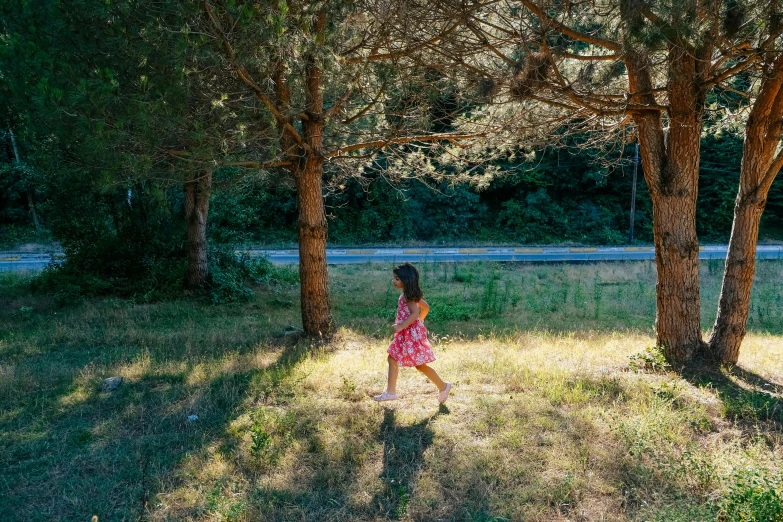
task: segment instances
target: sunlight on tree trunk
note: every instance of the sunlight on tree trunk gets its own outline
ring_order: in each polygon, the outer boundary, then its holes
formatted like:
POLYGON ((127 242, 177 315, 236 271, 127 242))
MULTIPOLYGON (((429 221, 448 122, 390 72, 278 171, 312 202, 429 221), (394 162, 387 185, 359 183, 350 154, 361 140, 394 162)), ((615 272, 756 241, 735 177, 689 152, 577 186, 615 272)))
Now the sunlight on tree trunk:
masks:
POLYGON ((778 150, 783 129, 783 56, 778 56, 770 65, 751 110, 746 127, 739 187, 734 209, 734 218, 716 319, 709 340, 709 352, 718 363, 737 364, 740 348, 745 335, 750 309, 750 301, 755 269, 756 252, 760 221, 766 205, 769 191, 783 163, 783 152, 778 150))
POLYGON ((297 195, 299 206, 299 222, 298 227, 300 260, 301 304, 303 328, 306 334, 315 336, 329 334, 333 329, 333 325, 328 286, 328 275, 326 259, 327 223, 321 189, 322 162, 317 160, 309 163, 303 172, 297 176, 297 195))
MULTIPOLYGON (((656 310, 656 341, 672 364, 679 365, 689 362, 703 345, 700 321, 699 250, 696 230, 696 203, 698 191, 698 172, 704 93, 696 86, 697 66, 695 58, 677 49, 670 49, 668 57, 669 134, 667 140, 663 125, 663 118, 659 112, 647 111, 634 113, 634 119, 638 127, 639 141, 645 177, 650 190, 653 207, 653 228, 657 274, 656 310)), ((648 66, 649 58, 643 54, 628 53, 626 60, 631 91, 650 91, 653 85, 648 66)), ((647 103, 654 103, 654 97, 650 94, 643 97, 647 103)))
POLYGON ((709 338, 709 351, 719 363, 737 364, 741 344, 745 336, 750 307, 750 299, 755 269, 756 250, 760 221, 766 201, 762 200, 748 201, 738 197, 735 207, 734 219, 716 320, 709 338))

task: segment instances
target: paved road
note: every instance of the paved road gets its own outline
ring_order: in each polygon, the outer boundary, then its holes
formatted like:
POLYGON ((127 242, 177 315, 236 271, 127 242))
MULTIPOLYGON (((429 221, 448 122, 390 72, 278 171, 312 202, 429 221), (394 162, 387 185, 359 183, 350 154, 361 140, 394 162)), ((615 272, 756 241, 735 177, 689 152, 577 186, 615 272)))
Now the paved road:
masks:
MULTIPOLYGON (((327 249, 327 260, 329 264, 352 264, 370 262, 394 263, 407 261, 416 262, 449 262, 483 260, 537 262, 586 262, 607 261, 650 260, 654 258, 653 247, 507 247, 463 248, 454 247, 450 248, 379 248, 327 249)), ((0 271, 40 270, 53 261, 51 254, 29 254, 9 252, 0 252, 0 271)), ((298 250, 276 250, 252 249, 245 252, 252 258, 264 256, 278 264, 295 264, 299 262, 298 250)), ((700 259, 725 259, 727 245, 709 245, 700 247, 700 259)), ((783 246, 758 246, 757 259, 783 259, 783 246)))
MULTIPOLYGON (((20 271, 41 270, 51 263, 53 258, 53 254, 32 254, 13 252, 0 252, 0 272, 9 271, 20 271)), ((59 254, 54 254, 55 260, 59 254)))
MULTIPOLYGON (((654 251, 652 247, 489 247, 485 248, 393 248, 327 249, 327 260, 329 264, 346 264, 370 262, 392 262, 417 261, 446 262, 480 260, 537 262, 584 262, 605 261, 650 260, 654 259, 654 251)), ((251 250, 247 252, 252 257, 265 255, 273 262, 281 264, 299 263, 298 250, 251 250)), ((700 247, 700 259, 725 259, 728 245, 711 245, 700 247)), ((783 246, 758 246, 757 255, 758 259, 783 259, 783 246)))

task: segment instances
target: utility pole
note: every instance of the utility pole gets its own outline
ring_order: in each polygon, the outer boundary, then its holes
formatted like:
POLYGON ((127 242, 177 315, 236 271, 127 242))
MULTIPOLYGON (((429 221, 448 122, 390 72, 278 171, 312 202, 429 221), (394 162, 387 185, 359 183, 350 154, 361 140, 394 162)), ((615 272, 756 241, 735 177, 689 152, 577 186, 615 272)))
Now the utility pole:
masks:
MULTIPOLYGON (((36 232, 40 232, 41 229, 36 210, 34 204, 32 192, 28 186, 26 186, 26 192, 28 203, 32 216, 36 232)), ((17 166, 21 164, 21 160, 19 155, 17 146, 15 136, 12 129, 9 129, 9 133, 14 154, 17 166)))
POLYGON ((629 244, 632 244, 634 239, 634 229, 635 213, 636 197, 637 175, 639 160, 639 144, 637 143, 635 147, 635 152, 633 173, 632 194, 630 217, 629 244))

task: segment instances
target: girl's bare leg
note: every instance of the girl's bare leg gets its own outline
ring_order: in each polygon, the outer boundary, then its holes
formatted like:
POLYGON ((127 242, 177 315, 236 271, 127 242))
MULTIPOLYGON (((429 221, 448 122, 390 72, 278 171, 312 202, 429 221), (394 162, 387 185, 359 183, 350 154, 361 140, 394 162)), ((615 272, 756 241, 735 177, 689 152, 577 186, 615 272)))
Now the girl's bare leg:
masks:
POLYGON ((446 383, 442 380, 434 369, 425 364, 417 366, 416 365, 416 369, 423 373, 426 376, 435 384, 439 391, 443 391, 446 387, 446 383))
POLYGON ((388 365, 389 363, 387 386, 386 392, 390 394, 396 394, 396 386, 399 369, 398 362, 394 358, 389 355, 388 358, 388 365))

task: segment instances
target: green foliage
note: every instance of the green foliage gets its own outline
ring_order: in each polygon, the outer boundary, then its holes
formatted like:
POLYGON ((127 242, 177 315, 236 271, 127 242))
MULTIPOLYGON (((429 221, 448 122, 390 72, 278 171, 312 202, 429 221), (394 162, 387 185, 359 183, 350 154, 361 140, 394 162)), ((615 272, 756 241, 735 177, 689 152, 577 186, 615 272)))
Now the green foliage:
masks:
POLYGON ((46 190, 49 195, 44 208, 55 217, 49 224, 53 235, 59 240, 66 258, 64 264, 48 268, 34 284, 38 290, 60 295, 63 303, 70 301, 76 296, 118 295, 148 301, 180 294, 186 266, 185 253, 183 249, 184 223, 181 217, 181 201, 175 191, 167 191, 153 183, 136 184, 131 188, 119 187, 101 190, 99 181, 81 171, 63 170, 59 176, 48 179, 46 190))
POLYGON ((273 265, 266 257, 252 259, 244 255, 237 256, 233 249, 224 247, 215 247, 209 251, 209 268, 211 279, 206 291, 212 304, 219 304, 237 301, 246 301, 253 296, 252 285, 278 285, 291 286, 299 283, 299 273, 297 267, 273 265))
POLYGON ((52 240, 51 235, 46 229, 38 233, 32 225, 7 224, 7 225, 0 224, 0 249, 12 249, 24 243, 48 243, 52 240))
POLYGON ((629 366, 631 370, 638 371, 661 372, 666 371, 670 366, 664 355, 662 350, 658 347, 649 347, 641 352, 629 356, 629 366))
MULTIPOLYGON (((403 241, 492 241, 526 243, 555 243, 570 241, 587 243, 616 244, 626 241, 630 203, 630 179, 628 167, 611 170, 602 170, 590 165, 590 154, 549 151, 531 159, 504 160, 497 164, 502 172, 490 186, 482 190, 467 183, 410 179, 392 184, 378 172, 384 168, 383 158, 365 172, 365 181, 350 179, 325 196, 329 215, 329 239, 336 243, 393 243, 403 241)), ((223 230, 222 237, 234 237, 243 241, 268 243, 295 241, 297 211, 294 189, 283 184, 271 185, 247 182, 240 190, 218 196, 215 201, 213 228, 223 230)), ((640 176, 637 195, 636 238, 651 241, 651 211, 643 181, 640 176)))
POLYGON ((719 520, 737 522, 783 522, 783 481, 779 475, 773 475, 768 471, 753 467, 739 470, 727 481, 726 492, 719 498, 718 503, 720 510, 719 520))
POLYGON ((232 249, 211 249, 209 253, 209 271, 210 279, 206 291, 213 304, 220 304, 237 301, 246 301, 254 294, 248 284, 255 270, 254 264, 245 258, 237 259, 232 249))
POLYGON ((479 313, 481 317, 496 317, 502 315, 511 294, 511 284, 509 280, 503 281, 503 292, 500 291, 498 282, 501 278, 499 274, 492 273, 484 286, 479 306, 479 313))
MULTIPOLYGON (((383 159, 365 172, 365 181, 349 180, 326 195, 330 241, 340 244, 394 243, 412 241, 434 241, 457 242, 466 240, 548 244, 568 241, 591 244, 621 244, 627 241, 632 169, 630 146, 619 166, 611 169, 595 166, 594 152, 557 150, 537 153, 533 159, 516 158, 495 161, 501 172, 488 187, 480 190, 466 182, 458 183, 409 180, 392 184, 375 170, 383 168, 383 159)), ((295 242, 296 238, 297 206, 293 186, 248 180, 214 197, 210 227, 216 237, 247 243, 295 242)), ((704 242, 727 242, 732 222, 742 150, 742 137, 734 133, 725 132, 721 134, 707 134, 703 140, 697 222, 700 240, 704 242)), ((761 238, 783 238, 783 182, 777 181, 772 188, 761 226, 761 238)), ((652 241, 652 220, 651 205, 640 166, 637 188, 635 236, 640 241, 652 241)))
POLYGON ((469 271, 465 271, 459 270, 457 264, 453 264, 454 269, 454 273, 453 280, 460 283, 472 284, 473 280, 473 273, 469 271))
MULTIPOLYGON (((271 243, 282 241, 296 242, 296 226, 298 215, 295 190, 292 186, 282 183, 271 184, 267 181, 256 178, 247 177, 239 182, 213 194, 210 205, 210 214, 208 224, 208 234, 214 242, 230 244, 247 244, 256 241, 271 243)), ((215 177, 219 178, 220 171, 215 177)))
POLYGON ((728 393, 721 393, 721 397, 723 401, 724 414, 729 418, 751 422, 755 422, 771 420, 783 424, 783 401, 767 393, 760 391, 751 390, 736 394, 728 393))
MULTIPOLYGON (((3 162, 3 150, 8 140, 4 139, 5 134, 0 127, 0 248, 10 249, 24 243, 33 242, 47 242, 51 240, 49 232, 45 230, 37 231, 34 226, 31 214, 28 197, 37 203, 43 197, 40 174, 29 165, 25 163, 16 163, 9 154, 7 162, 3 162)), ((38 208, 39 221, 43 218, 38 208)))

